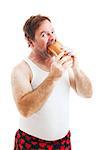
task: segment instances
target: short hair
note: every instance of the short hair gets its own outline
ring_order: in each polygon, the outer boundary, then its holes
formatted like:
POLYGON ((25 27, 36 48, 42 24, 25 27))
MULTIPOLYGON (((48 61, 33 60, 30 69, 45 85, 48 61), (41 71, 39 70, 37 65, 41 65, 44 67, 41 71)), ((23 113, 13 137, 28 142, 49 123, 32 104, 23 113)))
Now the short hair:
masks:
POLYGON ((35 15, 37 16, 31 16, 25 23, 23 27, 24 34, 26 39, 29 41, 30 39, 33 40, 35 39, 35 33, 36 31, 40 26, 43 21, 48 20, 50 23, 51 21, 48 17, 40 15, 35 15))

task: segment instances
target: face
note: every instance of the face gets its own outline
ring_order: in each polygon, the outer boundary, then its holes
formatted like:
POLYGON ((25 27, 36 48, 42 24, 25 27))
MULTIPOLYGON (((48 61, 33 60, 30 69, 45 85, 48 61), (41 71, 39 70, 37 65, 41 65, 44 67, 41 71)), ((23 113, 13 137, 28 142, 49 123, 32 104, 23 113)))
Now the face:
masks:
POLYGON ((52 43, 55 42, 56 38, 55 32, 53 27, 51 23, 47 20, 43 21, 39 28, 36 30, 35 36, 35 40, 33 41, 34 43, 33 42, 34 48, 34 50, 38 51, 38 52, 47 54, 47 46, 52 43))

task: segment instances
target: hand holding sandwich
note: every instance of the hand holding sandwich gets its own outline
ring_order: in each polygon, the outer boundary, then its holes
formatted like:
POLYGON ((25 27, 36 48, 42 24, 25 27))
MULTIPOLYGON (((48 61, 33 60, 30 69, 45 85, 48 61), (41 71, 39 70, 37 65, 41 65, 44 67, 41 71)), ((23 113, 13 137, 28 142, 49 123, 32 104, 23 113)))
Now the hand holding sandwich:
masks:
POLYGON ((69 68, 73 66, 74 62, 73 63, 74 59, 74 55, 70 52, 65 51, 62 47, 62 45, 58 42, 56 42, 48 47, 48 51, 49 55, 50 53, 54 55, 55 57, 54 56, 54 61, 51 65, 50 72, 51 76, 52 74, 55 79, 56 79, 60 78, 63 74, 64 71, 69 68))

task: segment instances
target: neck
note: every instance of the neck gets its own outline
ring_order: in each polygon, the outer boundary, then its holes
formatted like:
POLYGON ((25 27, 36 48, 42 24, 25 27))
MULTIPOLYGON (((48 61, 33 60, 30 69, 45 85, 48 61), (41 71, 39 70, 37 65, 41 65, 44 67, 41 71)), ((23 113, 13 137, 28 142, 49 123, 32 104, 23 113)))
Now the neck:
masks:
POLYGON ((46 53, 36 53, 32 51, 29 56, 29 60, 30 58, 32 62, 38 65, 43 66, 44 66, 44 67, 49 69, 51 65, 52 61, 53 63, 52 57, 48 56, 48 54, 46 53))

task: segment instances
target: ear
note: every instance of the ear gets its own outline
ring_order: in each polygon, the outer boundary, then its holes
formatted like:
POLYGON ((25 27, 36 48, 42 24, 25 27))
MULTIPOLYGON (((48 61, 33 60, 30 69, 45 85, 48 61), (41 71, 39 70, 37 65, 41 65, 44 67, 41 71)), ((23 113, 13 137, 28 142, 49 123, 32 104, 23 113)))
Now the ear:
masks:
POLYGON ((28 46, 30 47, 34 47, 34 41, 30 39, 28 39, 28 46))

